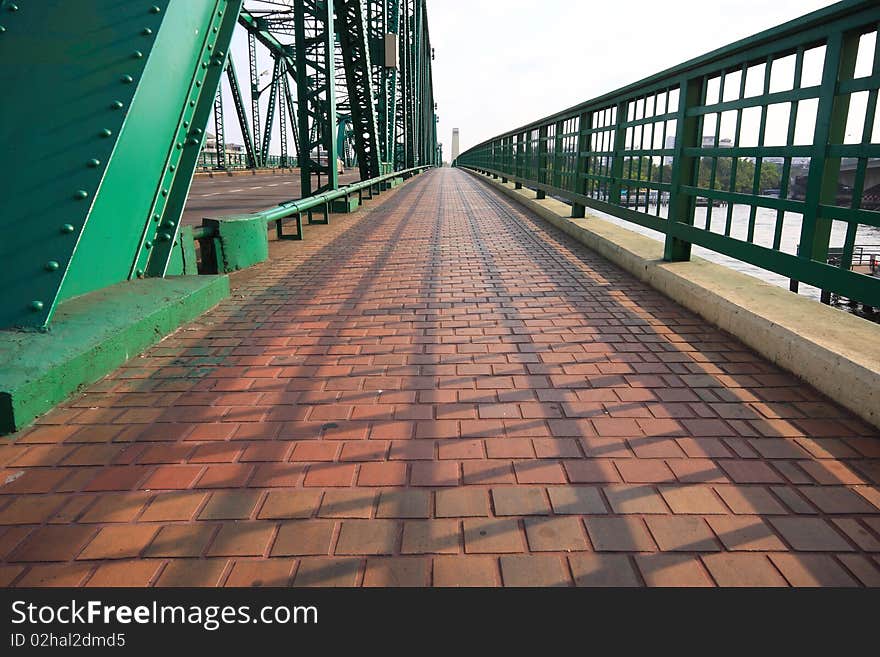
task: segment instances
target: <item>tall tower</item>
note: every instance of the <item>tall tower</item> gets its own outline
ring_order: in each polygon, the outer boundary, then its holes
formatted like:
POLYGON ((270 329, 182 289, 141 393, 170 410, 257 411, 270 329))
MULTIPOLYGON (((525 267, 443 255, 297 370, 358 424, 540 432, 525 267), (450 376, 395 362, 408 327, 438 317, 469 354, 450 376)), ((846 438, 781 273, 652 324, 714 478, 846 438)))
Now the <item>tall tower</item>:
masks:
POLYGON ((453 128, 452 135, 452 141, 451 162, 454 162, 458 157, 460 152, 459 141, 459 128, 453 128))

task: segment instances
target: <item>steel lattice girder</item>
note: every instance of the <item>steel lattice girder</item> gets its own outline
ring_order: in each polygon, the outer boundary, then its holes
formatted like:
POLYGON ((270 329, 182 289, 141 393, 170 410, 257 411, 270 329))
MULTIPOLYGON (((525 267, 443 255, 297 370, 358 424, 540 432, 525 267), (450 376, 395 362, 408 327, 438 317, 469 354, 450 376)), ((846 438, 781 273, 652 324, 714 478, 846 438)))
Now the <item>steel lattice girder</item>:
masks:
MULTIPOLYGON (((288 0, 265 7, 243 10, 239 21, 249 32, 249 43, 259 42, 268 49, 273 58, 285 61, 289 79, 296 84, 297 108, 290 98, 288 104, 294 127, 293 133, 299 162, 303 167, 304 196, 312 192, 312 175, 331 174, 324 155, 329 152, 325 135, 331 132, 338 135, 340 117, 348 117, 352 124, 355 150, 362 177, 374 176, 388 168, 402 168, 412 163, 427 163, 436 161, 436 143, 433 95, 430 86, 430 45, 428 35, 425 0, 288 0), (332 57, 318 47, 320 39, 328 32, 320 24, 331 5, 333 10, 334 30, 338 37, 332 47, 332 57), (331 121, 326 82, 331 67, 334 80, 336 122, 331 121), (386 61, 385 49, 388 38, 395 38, 400 56, 399 66, 386 61), (313 158, 315 149, 319 150, 322 164, 313 158), (325 65, 321 58, 327 58, 333 65, 325 65), (303 35, 296 39, 298 28, 303 35)), ((253 83, 252 94, 259 95, 262 91, 253 83)), ((256 150, 265 152, 265 138, 256 150)), ((256 75, 255 63, 251 68, 252 77, 256 75)), ((270 103, 269 114, 274 111, 274 103, 270 103)), ((330 188, 336 183, 328 177, 330 188)))
POLYGON ((335 0, 336 16, 339 38, 345 67, 347 88, 361 178, 368 179, 381 175, 380 147, 377 112, 374 89, 373 72, 370 49, 370 27, 365 14, 365 5, 363 0, 335 0))
POLYGON ((337 151, 335 136, 336 122, 334 43, 334 12, 331 0, 294 0, 294 20, 299 142, 298 162, 301 173, 301 191, 303 198, 321 190, 338 188, 337 151), (327 174, 327 183, 314 190, 312 186, 312 173, 327 174), (326 158, 326 165, 320 165, 321 158, 326 158))
POLYGON ((0 207, 0 256, 4 264, 0 277, 5 302, 0 307, 0 327, 46 328, 59 301, 139 276, 164 275, 213 104, 241 0, 92 0, 86 4, 62 0, 18 1, 15 5, 3 0, 3 30, 0 34, 0 87, 15 94, 17 101, 0 103, 0 155, 5 163, 0 207))

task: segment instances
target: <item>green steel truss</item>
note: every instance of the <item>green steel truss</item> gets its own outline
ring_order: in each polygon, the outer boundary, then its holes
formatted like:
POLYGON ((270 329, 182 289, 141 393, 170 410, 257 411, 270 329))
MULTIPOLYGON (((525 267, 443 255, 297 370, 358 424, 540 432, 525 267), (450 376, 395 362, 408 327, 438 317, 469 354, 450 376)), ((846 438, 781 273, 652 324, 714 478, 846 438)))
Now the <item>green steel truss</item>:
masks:
POLYGON ((832 292, 873 307, 880 307, 880 278, 851 269, 859 226, 880 228, 880 113, 876 112, 880 83, 880 43, 875 48, 880 20, 880 5, 876 1, 846 0, 697 58, 620 89, 490 139, 461 154, 455 165, 483 171, 537 190, 539 199, 548 194, 571 201, 573 217, 583 217, 586 206, 665 234, 665 260, 688 260, 694 244, 782 275, 820 288, 826 301, 832 292), (757 239, 758 211, 773 218, 770 239, 757 239), (784 250, 782 240, 785 230, 797 230, 796 245, 784 250), (843 227, 832 244, 832 223, 843 227))
POLYGON ((288 126, 301 172, 303 198, 339 186, 335 159, 344 151, 358 164, 364 179, 415 166, 435 164, 437 152, 425 0, 246 0, 194 0, 91 0, 87 3, 58 0, 0 0, 0 86, 15 93, 0 105, 0 154, 5 162, 0 210, 0 256, 5 264, 0 275, 0 328, 46 329, 59 302, 134 278, 164 276, 181 271, 171 258, 183 245, 179 222, 210 123, 218 143, 210 153, 217 168, 231 165, 226 149, 227 117, 238 122, 249 167, 289 165, 288 126), (229 52, 235 27, 247 30, 249 95, 243 88, 229 52), (257 62, 261 47, 272 56, 271 78, 262 87, 257 62), (224 111, 221 81, 224 71, 235 112, 224 111), (336 97, 337 61, 341 65, 344 111, 340 113, 336 97), (281 155, 269 154, 277 137, 280 128, 281 155), (397 43, 397 58, 386 54, 386 43, 397 43))
POLYGON ((335 0, 337 26, 345 69, 350 110, 361 178, 366 179, 377 177, 382 173, 377 108, 375 102, 373 67, 371 63, 371 30, 365 14, 365 4, 360 0, 335 0))
POLYGON ((338 189, 336 133, 334 8, 331 2, 320 0, 294 0, 294 13, 296 48, 296 63, 299 81, 297 92, 299 116, 299 142, 301 150, 298 160, 301 171, 301 188, 303 197, 328 189, 338 189), (318 174, 318 187, 313 189, 312 174, 318 174), (326 177, 326 183, 320 183, 322 175, 326 177))
POLYGON ((401 0, 403 8, 403 27, 400 40, 400 61, 403 92, 402 147, 403 166, 409 167, 434 162, 437 156, 436 125, 431 68, 433 53, 430 43, 425 0, 401 0))
POLYGON ((206 127, 211 114, 241 0, 91 0, 87 4, 65 0, 1 0, 0 13, 0 87, 10 93, 0 105, 0 156, 5 163, 0 204, 0 256, 5 264, 0 272, 0 327, 46 328, 59 301, 136 277, 164 276, 206 127))

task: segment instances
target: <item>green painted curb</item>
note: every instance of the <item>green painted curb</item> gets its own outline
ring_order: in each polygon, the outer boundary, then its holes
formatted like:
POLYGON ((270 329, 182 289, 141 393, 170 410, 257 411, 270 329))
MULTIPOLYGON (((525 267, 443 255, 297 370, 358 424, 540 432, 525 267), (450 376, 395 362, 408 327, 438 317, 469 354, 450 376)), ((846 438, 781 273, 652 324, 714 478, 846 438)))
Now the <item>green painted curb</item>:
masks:
POLYGON ((80 387, 96 381, 189 321, 199 316, 229 295, 229 282, 227 276, 183 276, 164 279, 148 279, 125 282, 59 304, 50 332, 0 332, 0 435, 19 430, 66 398, 80 387))

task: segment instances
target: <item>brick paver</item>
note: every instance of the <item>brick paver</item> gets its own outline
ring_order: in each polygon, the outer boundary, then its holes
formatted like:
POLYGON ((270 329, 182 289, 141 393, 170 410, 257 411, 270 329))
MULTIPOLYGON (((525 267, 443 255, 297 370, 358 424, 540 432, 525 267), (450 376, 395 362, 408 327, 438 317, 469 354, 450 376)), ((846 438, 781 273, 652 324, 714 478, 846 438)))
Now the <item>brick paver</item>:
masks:
POLYGON ((418 177, 351 216, 334 216, 330 226, 309 226, 304 243, 274 242, 272 261, 232 277, 236 293, 213 310, 0 445, 0 585, 230 586, 271 585, 411 586, 880 585, 880 441, 877 432, 724 334, 461 172, 445 169, 418 177))

